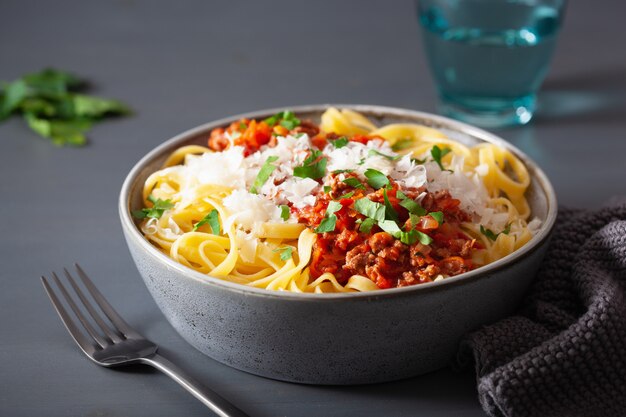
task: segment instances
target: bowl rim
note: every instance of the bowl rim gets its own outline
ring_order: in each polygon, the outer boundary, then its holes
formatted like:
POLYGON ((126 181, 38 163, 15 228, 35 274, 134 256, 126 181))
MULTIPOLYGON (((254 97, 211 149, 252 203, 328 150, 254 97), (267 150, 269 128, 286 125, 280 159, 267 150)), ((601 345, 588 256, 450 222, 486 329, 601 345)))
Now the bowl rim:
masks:
POLYGON ((355 299, 367 299, 400 296, 445 289, 450 286, 467 284, 523 260, 542 246, 549 238, 557 217, 557 199, 552 185, 541 168, 519 149, 499 136, 474 126, 445 117, 425 112, 401 108, 376 105, 354 104, 316 104, 312 105, 285 106, 249 112, 223 118, 196 126, 172 137, 150 151, 135 164, 124 180, 119 196, 118 209, 121 222, 127 239, 133 239, 142 250, 158 262, 171 269, 175 270, 185 277, 197 281, 202 285, 240 293, 245 295, 286 300, 313 301, 355 299), (321 112, 330 107, 345 108, 360 112, 373 113, 387 116, 424 118, 453 131, 459 131, 483 141, 501 146, 513 152, 525 165, 538 186, 545 194, 547 205, 547 215, 538 232, 524 246, 508 255, 489 264, 468 272, 440 281, 380 291, 337 293, 299 293, 287 291, 272 291, 261 288, 250 287, 203 274, 172 259, 160 251, 145 238, 133 220, 130 210, 130 198, 136 178, 151 161, 176 144, 220 126, 224 126, 242 118, 250 119, 264 117, 289 109, 295 113, 314 112, 321 112))

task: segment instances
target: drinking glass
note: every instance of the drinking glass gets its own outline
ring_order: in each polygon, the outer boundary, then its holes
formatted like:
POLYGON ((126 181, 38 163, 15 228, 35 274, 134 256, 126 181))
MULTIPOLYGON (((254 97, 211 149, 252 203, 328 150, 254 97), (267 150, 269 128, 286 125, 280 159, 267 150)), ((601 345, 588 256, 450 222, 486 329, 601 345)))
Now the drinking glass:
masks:
POLYGON ((484 127, 497 127, 527 123, 532 119, 536 104, 536 94, 547 72, 565 10, 566 0, 417 0, 417 10, 429 63, 440 97, 440 110, 443 114, 484 127))

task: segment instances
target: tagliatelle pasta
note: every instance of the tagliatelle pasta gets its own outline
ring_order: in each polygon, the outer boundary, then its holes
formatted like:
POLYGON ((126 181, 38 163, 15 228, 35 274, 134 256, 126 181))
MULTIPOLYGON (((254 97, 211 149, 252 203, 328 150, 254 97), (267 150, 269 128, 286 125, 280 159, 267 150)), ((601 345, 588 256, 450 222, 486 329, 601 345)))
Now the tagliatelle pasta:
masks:
POLYGON ((134 212, 147 239, 173 259, 204 274, 251 287, 298 292, 334 292, 367 291, 431 282, 462 273, 500 259, 529 242, 540 221, 529 221, 530 211, 525 193, 531 182, 525 165, 509 151, 489 143, 469 147, 451 139, 439 130, 415 124, 394 124, 378 127, 359 112, 329 108, 321 117, 321 124, 301 120, 288 110, 265 120, 242 120, 211 132, 207 147, 194 145, 182 147, 170 154, 162 169, 149 176, 142 190, 146 208, 134 212))

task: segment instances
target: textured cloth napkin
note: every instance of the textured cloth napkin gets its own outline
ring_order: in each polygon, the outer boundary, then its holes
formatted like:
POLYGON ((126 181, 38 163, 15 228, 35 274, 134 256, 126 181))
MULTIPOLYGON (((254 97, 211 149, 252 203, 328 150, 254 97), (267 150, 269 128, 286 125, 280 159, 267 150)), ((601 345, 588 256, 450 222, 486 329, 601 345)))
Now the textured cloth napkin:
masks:
POLYGON ((489 416, 523 417, 578 416, 593 417, 626 416, 626 199, 622 199, 597 211, 560 210, 554 234, 544 261, 518 315, 482 328, 466 337, 459 352, 459 359, 462 364, 474 361, 477 376, 479 400, 489 416))

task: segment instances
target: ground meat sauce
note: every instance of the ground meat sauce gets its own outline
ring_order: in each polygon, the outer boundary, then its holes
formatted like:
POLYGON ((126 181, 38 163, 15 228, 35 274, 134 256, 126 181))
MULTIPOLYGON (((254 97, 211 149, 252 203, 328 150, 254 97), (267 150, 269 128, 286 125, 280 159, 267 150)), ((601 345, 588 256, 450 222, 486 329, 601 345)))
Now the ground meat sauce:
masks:
MULTIPOLYGON (((311 277, 316 278, 325 273, 332 273, 340 284, 345 284, 352 275, 368 276, 380 289, 413 285, 432 281, 439 276, 452 276, 471 270, 474 266, 471 260, 472 249, 480 249, 481 245, 461 230, 460 224, 470 220, 470 216, 460 208, 460 201, 451 197, 447 190, 431 193, 422 188, 399 189, 397 184, 389 177, 389 186, 376 190, 356 174, 348 172, 340 174, 331 174, 329 189, 318 192, 315 206, 307 206, 299 209, 291 207, 299 222, 315 230, 323 220, 330 202, 335 201, 341 203, 341 209, 335 212, 336 222, 334 231, 319 234, 314 245, 309 266, 311 277), (359 231, 361 222, 367 218, 353 208, 355 201, 364 198, 385 205, 385 191, 389 202, 398 215, 398 224, 402 226, 404 231, 417 230, 433 240, 427 245, 417 242, 407 245, 375 224, 367 234, 359 231), (442 212, 444 221, 442 225, 428 213, 412 224, 408 210, 401 206, 398 191, 411 200, 417 201, 427 213, 442 212), (344 183, 345 178, 357 178, 362 185, 356 187, 344 183), (348 193, 350 198, 340 198, 348 193)), ((231 143, 245 147, 245 155, 255 152, 263 145, 275 146, 276 136, 308 134, 314 147, 322 150, 331 140, 336 140, 341 137, 333 133, 320 133, 318 126, 308 120, 289 130, 279 124, 272 126, 264 121, 242 119, 225 128, 213 129, 207 143, 212 150, 221 151, 229 147, 231 143)), ((374 137, 355 135, 345 139, 365 144, 374 137)))
MULTIPOLYGON (((442 211, 445 221, 441 225, 429 215, 420 217, 418 225, 411 225, 408 211, 398 204, 397 185, 391 181, 392 187, 387 193, 389 201, 396 211, 406 230, 416 229, 432 237, 432 243, 427 245, 417 242, 408 246, 374 225, 370 233, 359 233, 359 221, 366 217, 352 208, 354 201, 364 197, 380 203, 384 202, 383 192, 367 186, 365 190, 350 187, 335 177, 331 181, 331 190, 327 193, 318 193, 316 205, 296 210, 299 221, 315 228, 323 219, 329 202, 339 194, 354 192, 351 198, 339 200, 343 208, 336 213, 337 219, 335 231, 320 234, 313 248, 309 271, 314 279, 325 273, 332 273, 342 285, 352 276, 359 275, 368 277, 380 288, 400 287, 433 281, 438 275, 451 276, 472 270, 471 249, 479 247, 478 243, 460 230, 458 223, 469 220, 469 216, 459 208, 459 201, 452 198, 447 191, 432 193, 418 189, 402 190, 406 196, 415 198, 425 192, 420 204, 429 212, 442 211)), ((356 176, 349 173, 346 177, 356 176)))

